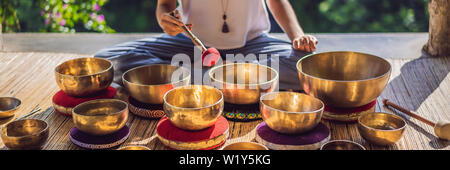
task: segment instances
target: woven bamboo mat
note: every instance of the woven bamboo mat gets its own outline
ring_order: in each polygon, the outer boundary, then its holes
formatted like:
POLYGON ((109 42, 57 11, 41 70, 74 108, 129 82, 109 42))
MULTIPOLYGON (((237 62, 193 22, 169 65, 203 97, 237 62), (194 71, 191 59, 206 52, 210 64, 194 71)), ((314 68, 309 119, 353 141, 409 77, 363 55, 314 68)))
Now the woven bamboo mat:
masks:
MULTIPOLYGON (((393 150, 414 149, 450 149, 449 142, 438 140, 433 134, 433 128, 406 116, 398 112, 394 112, 384 107, 381 103, 382 98, 386 98, 411 110, 417 111, 421 115, 433 121, 444 119, 450 120, 450 96, 450 78, 448 74, 450 70, 450 58, 423 58, 410 59, 388 59, 393 67, 391 79, 385 90, 377 100, 376 111, 383 111, 400 115, 406 118, 408 125, 402 139, 395 145, 385 147, 373 146, 362 139, 357 130, 356 124, 348 124, 323 122, 331 129, 332 139, 346 139, 360 143, 369 149, 389 149, 393 150)), ((54 68, 61 62, 74 58, 91 56, 62 53, 27 53, 9 52, 0 54, 0 96, 13 96, 21 99, 23 103, 22 107, 15 113, 17 117, 24 115, 37 106, 44 110, 51 106, 51 96, 59 90, 54 79, 54 68)), ((69 136, 69 131, 73 126, 72 119, 58 114, 38 114, 33 117, 45 120, 50 124, 50 139, 43 149, 52 150, 65 150, 82 149, 71 143, 69 136)), ((156 138, 155 129, 158 120, 145 119, 131 115, 127 124, 131 130, 130 138, 122 145, 145 145, 153 149, 166 149, 156 138)), ((246 122, 236 122, 230 121, 230 135, 226 143, 241 141, 253 141, 255 136, 255 128, 262 120, 246 122)), ((6 149, 1 141, 0 141, 0 149, 6 149)), ((2 124, 12 120, 0 120, 2 124)))

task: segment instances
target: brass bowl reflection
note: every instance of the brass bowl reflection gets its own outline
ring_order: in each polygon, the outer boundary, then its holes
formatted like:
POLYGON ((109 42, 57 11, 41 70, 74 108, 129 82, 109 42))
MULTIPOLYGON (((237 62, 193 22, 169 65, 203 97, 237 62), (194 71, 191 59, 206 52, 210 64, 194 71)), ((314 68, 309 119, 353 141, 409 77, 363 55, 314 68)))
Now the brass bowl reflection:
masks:
POLYGON ((15 111, 17 111, 18 107, 19 109, 21 105, 21 101, 19 99, 12 97, 0 97, 0 119, 3 118, 7 118, 13 116, 15 111))
POLYGON ((36 150, 37 149, 41 149, 46 142, 48 138, 49 134, 49 129, 48 124, 44 121, 36 119, 24 119, 22 120, 17 120, 10 123, 4 126, 0 131, 2 140, 6 147, 13 150, 30 149, 36 150))
POLYGON ((221 150, 270 150, 267 147, 261 144, 253 142, 237 142, 228 145, 222 148, 221 150))
POLYGON ((123 146, 125 147, 121 147, 116 150, 150 150, 150 148, 143 146, 123 146))
POLYGON ((165 64, 156 64, 154 65, 149 65, 137 67, 129 70, 124 73, 122 79, 125 88, 133 98, 139 101, 144 103, 157 104, 162 104, 164 95, 166 92, 176 87, 190 84, 190 71, 187 69, 182 67, 165 64))
POLYGON ((373 112, 371 113, 366 113, 361 115, 358 120, 358 130, 361 136, 366 140, 374 144, 381 145, 390 145, 396 143, 402 136, 406 126, 406 122, 400 117, 392 114, 377 112, 373 112))
POLYGON ((55 68, 55 75, 56 81, 61 90, 67 94, 73 96, 85 96, 90 95, 105 89, 112 83, 113 79, 113 75, 114 71, 112 62, 108 60, 99 58, 77 58, 62 63, 55 68))
POLYGON ((321 146, 320 150, 366 150, 363 146, 355 142, 347 140, 334 140, 326 143, 321 146))
POLYGON ((165 113, 168 118, 176 127, 187 130, 199 130, 204 129, 213 125, 222 114, 224 108, 224 104, 222 92, 217 89, 210 86, 200 85, 191 85, 187 86, 183 86, 175 88, 167 92, 164 98, 164 109, 165 113))
POLYGON ((299 133, 306 132, 316 127, 321 120, 323 113, 324 108, 324 104, 318 99, 308 95, 300 93, 294 92, 272 92, 261 96, 260 101, 260 109, 263 119, 269 127, 273 130, 281 133, 290 134, 294 134, 299 133))
POLYGON ((274 91, 278 83, 278 72, 270 67, 262 65, 250 63, 232 63, 218 66, 213 68, 209 71, 209 76, 211 80, 212 85, 222 91, 226 102, 236 104, 251 104, 258 103, 260 98, 261 94, 274 91))
POLYGON ((389 79, 391 72, 391 66, 389 62, 382 58, 372 55, 355 52, 323 52, 325 53, 312 54, 300 59, 297 63, 297 68, 301 86, 306 93, 322 100, 326 105, 336 107, 358 107, 369 103, 375 100, 381 93, 384 89, 389 79))
POLYGON ((124 127, 127 121, 128 117, 128 107, 127 103, 117 99, 99 99, 82 103, 78 105, 72 109, 72 114, 74 125, 81 131, 89 134, 98 136, 110 134, 115 132, 119 130, 124 127))

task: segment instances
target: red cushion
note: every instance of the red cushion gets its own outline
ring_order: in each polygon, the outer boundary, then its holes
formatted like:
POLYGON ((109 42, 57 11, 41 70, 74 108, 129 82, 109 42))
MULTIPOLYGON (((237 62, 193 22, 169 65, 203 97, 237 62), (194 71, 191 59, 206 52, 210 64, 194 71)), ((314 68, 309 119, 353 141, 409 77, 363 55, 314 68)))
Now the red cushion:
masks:
POLYGON ((71 108, 75 107, 76 106, 81 103, 92 100, 101 99, 107 99, 114 98, 114 97, 116 94, 117 90, 111 86, 106 89, 96 94, 84 97, 76 97, 70 96, 66 94, 61 90, 56 93, 53 97, 52 102, 60 106, 71 108))
POLYGON ((217 137, 225 133, 229 127, 228 121, 222 116, 220 116, 214 125, 210 127, 203 130, 195 131, 189 131, 178 128, 173 125, 165 115, 158 123, 157 128, 157 134, 161 136, 163 138, 171 141, 186 142, 195 142, 206 141, 217 137))
POLYGON ((374 101, 370 103, 359 107, 353 108, 340 108, 325 106, 324 111, 330 112, 338 114, 348 114, 353 113, 366 111, 370 109, 376 104, 376 100, 374 100, 374 101))

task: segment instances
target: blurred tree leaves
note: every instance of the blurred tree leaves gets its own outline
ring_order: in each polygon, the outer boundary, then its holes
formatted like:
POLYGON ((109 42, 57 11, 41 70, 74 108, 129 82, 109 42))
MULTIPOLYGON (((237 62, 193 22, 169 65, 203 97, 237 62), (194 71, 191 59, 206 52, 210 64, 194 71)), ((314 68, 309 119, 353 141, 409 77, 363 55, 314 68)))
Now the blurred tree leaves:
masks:
MULTIPOLYGON (((161 32, 155 17, 156 0, 0 0, 1 7, 0 16, 4 16, 4 9, 8 9, 9 17, 13 11, 17 11, 17 18, 11 17, 2 18, 2 23, 6 23, 11 26, 5 30, 5 25, 3 31, 15 31, 34 32, 38 31, 51 32, 82 32, 86 31, 109 32, 161 32), (14 5, 16 9, 4 7, 8 3, 14 5), (96 3, 100 8, 96 8, 96 3), (20 20, 20 25, 16 23, 20 20)), ((427 0, 290 0, 302 27, 307 32, 420 32, 426 32, 428 28, 427 0)), ((271 19, 273 26, 271 31, 276 32, 281 32, 275 21, 271 19)))

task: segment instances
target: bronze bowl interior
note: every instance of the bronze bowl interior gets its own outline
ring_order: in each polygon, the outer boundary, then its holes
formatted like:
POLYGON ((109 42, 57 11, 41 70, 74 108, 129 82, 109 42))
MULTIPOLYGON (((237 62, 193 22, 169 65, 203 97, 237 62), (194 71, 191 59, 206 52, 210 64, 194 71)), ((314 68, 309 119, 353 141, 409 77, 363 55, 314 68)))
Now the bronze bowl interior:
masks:
POLYGON ((40 149, 46 142, 48 138, 49 133, 49 129, 48 124, 44 121, 36 119, 24 119, 20 120, 17 120, 10 123, 5 126, 1 128, 1 137, 4 144, 10 149, 16 150, 17 149, 40 149))
POLYGON ((278 72, 270 67, 258 64, 250 63, 232 63, 230 64, 226 64, 214 67, 209 72, 209 76, 211 80, 211 84, 222 91, 226 102, 234 104, 251 104, 258 103, 260 97, 262 93, 272 92, 277 87, 278 83, 278 72))
POLYGON ((118 150, 151 150, 151 149, 145 146, 131 145, 133 146, 124 146, 117 149, 118 150))
POLYGON ((113 133, 119 130, 124 127, 128 119, 128 105, 127 103, 117 99, 100 99, 96 100, 92 100, 87 102, 82 103, 78 105, 72 109, 72 116, 75 127, 84 132, 93 135, 101 136, 113 133))
POLYGON ((399 116, 387 113, 377 112, 373 112, 371 113, 365 113, 360 116, 358 120, 358 130, 361 136, 366 140, 374 144, 379 145, 390 145, 396 143, 402 136, 407 125, 405 120, 399 116))
POLYGON ((320 150, 366 150, 363 146, 355 142, 347 140, 334 140, 326 143, 321 146, 320 150))
POLYGON ((260 108, 263 119, 272 130, 282 133, 289 134, 294 134, 306 132, 316 127, 321 120, 324 108, 324 104, 318 99, 308 95, 300 93, 294 92, 272 92, 261 96, 260 103, 260 108))
POLYGON ((165 113, 168 118, 176 127, 187 130, 199 130, 204 129, 213 125, 216 121, 222 114, 224 106, 223 96, 221 92, 217 89, 210 86, 200 85, 190 85, 188 86, 183 86, 175 88, 167 92, 164 98, 164 109, 165 113))
POLYGON ((373 55, 355 52, 323 52, 325 53, 312 54, 300 59, 297 64, 297 68, 301 86, 306 93, 322 100, 326 105, 334 107, 358 107, 369 103, 373 101, 379 96, 386 86, 390 76, 391 70, 391 66, 389 62, 382 58, 373 55))
POLYGON ((0 97, 0 119, 3 118, 5 118, 13 116, 15 111, 21 106, 21 102, 19 99, 12 97, 0 97))
POLYGON ((67 94, 73 96, 87 96, 95 93, 105 89, 112 83, 114 71, 112 62, 108 60, 99 58, 78 58, 63 62, 55 68, 55 75, 56 81, 59 87, 67 94))
POLYGON ((184 67, 174 66, 166 64, 157 64, 153 65, 149 65, 137 67, 129 70, 124 73, 122 79, 125 88, 130 94, 133 98, 139 101, 144 103, 157 104, 162 104, 164 95, 168 91, 179 86, 188 85, 190 82, 190 71, 184 67))
POLYGON ((253 142, 238 142, 234 143, 225 146, 220 150, 270 150, 267 147, 261 144, 253 142))

